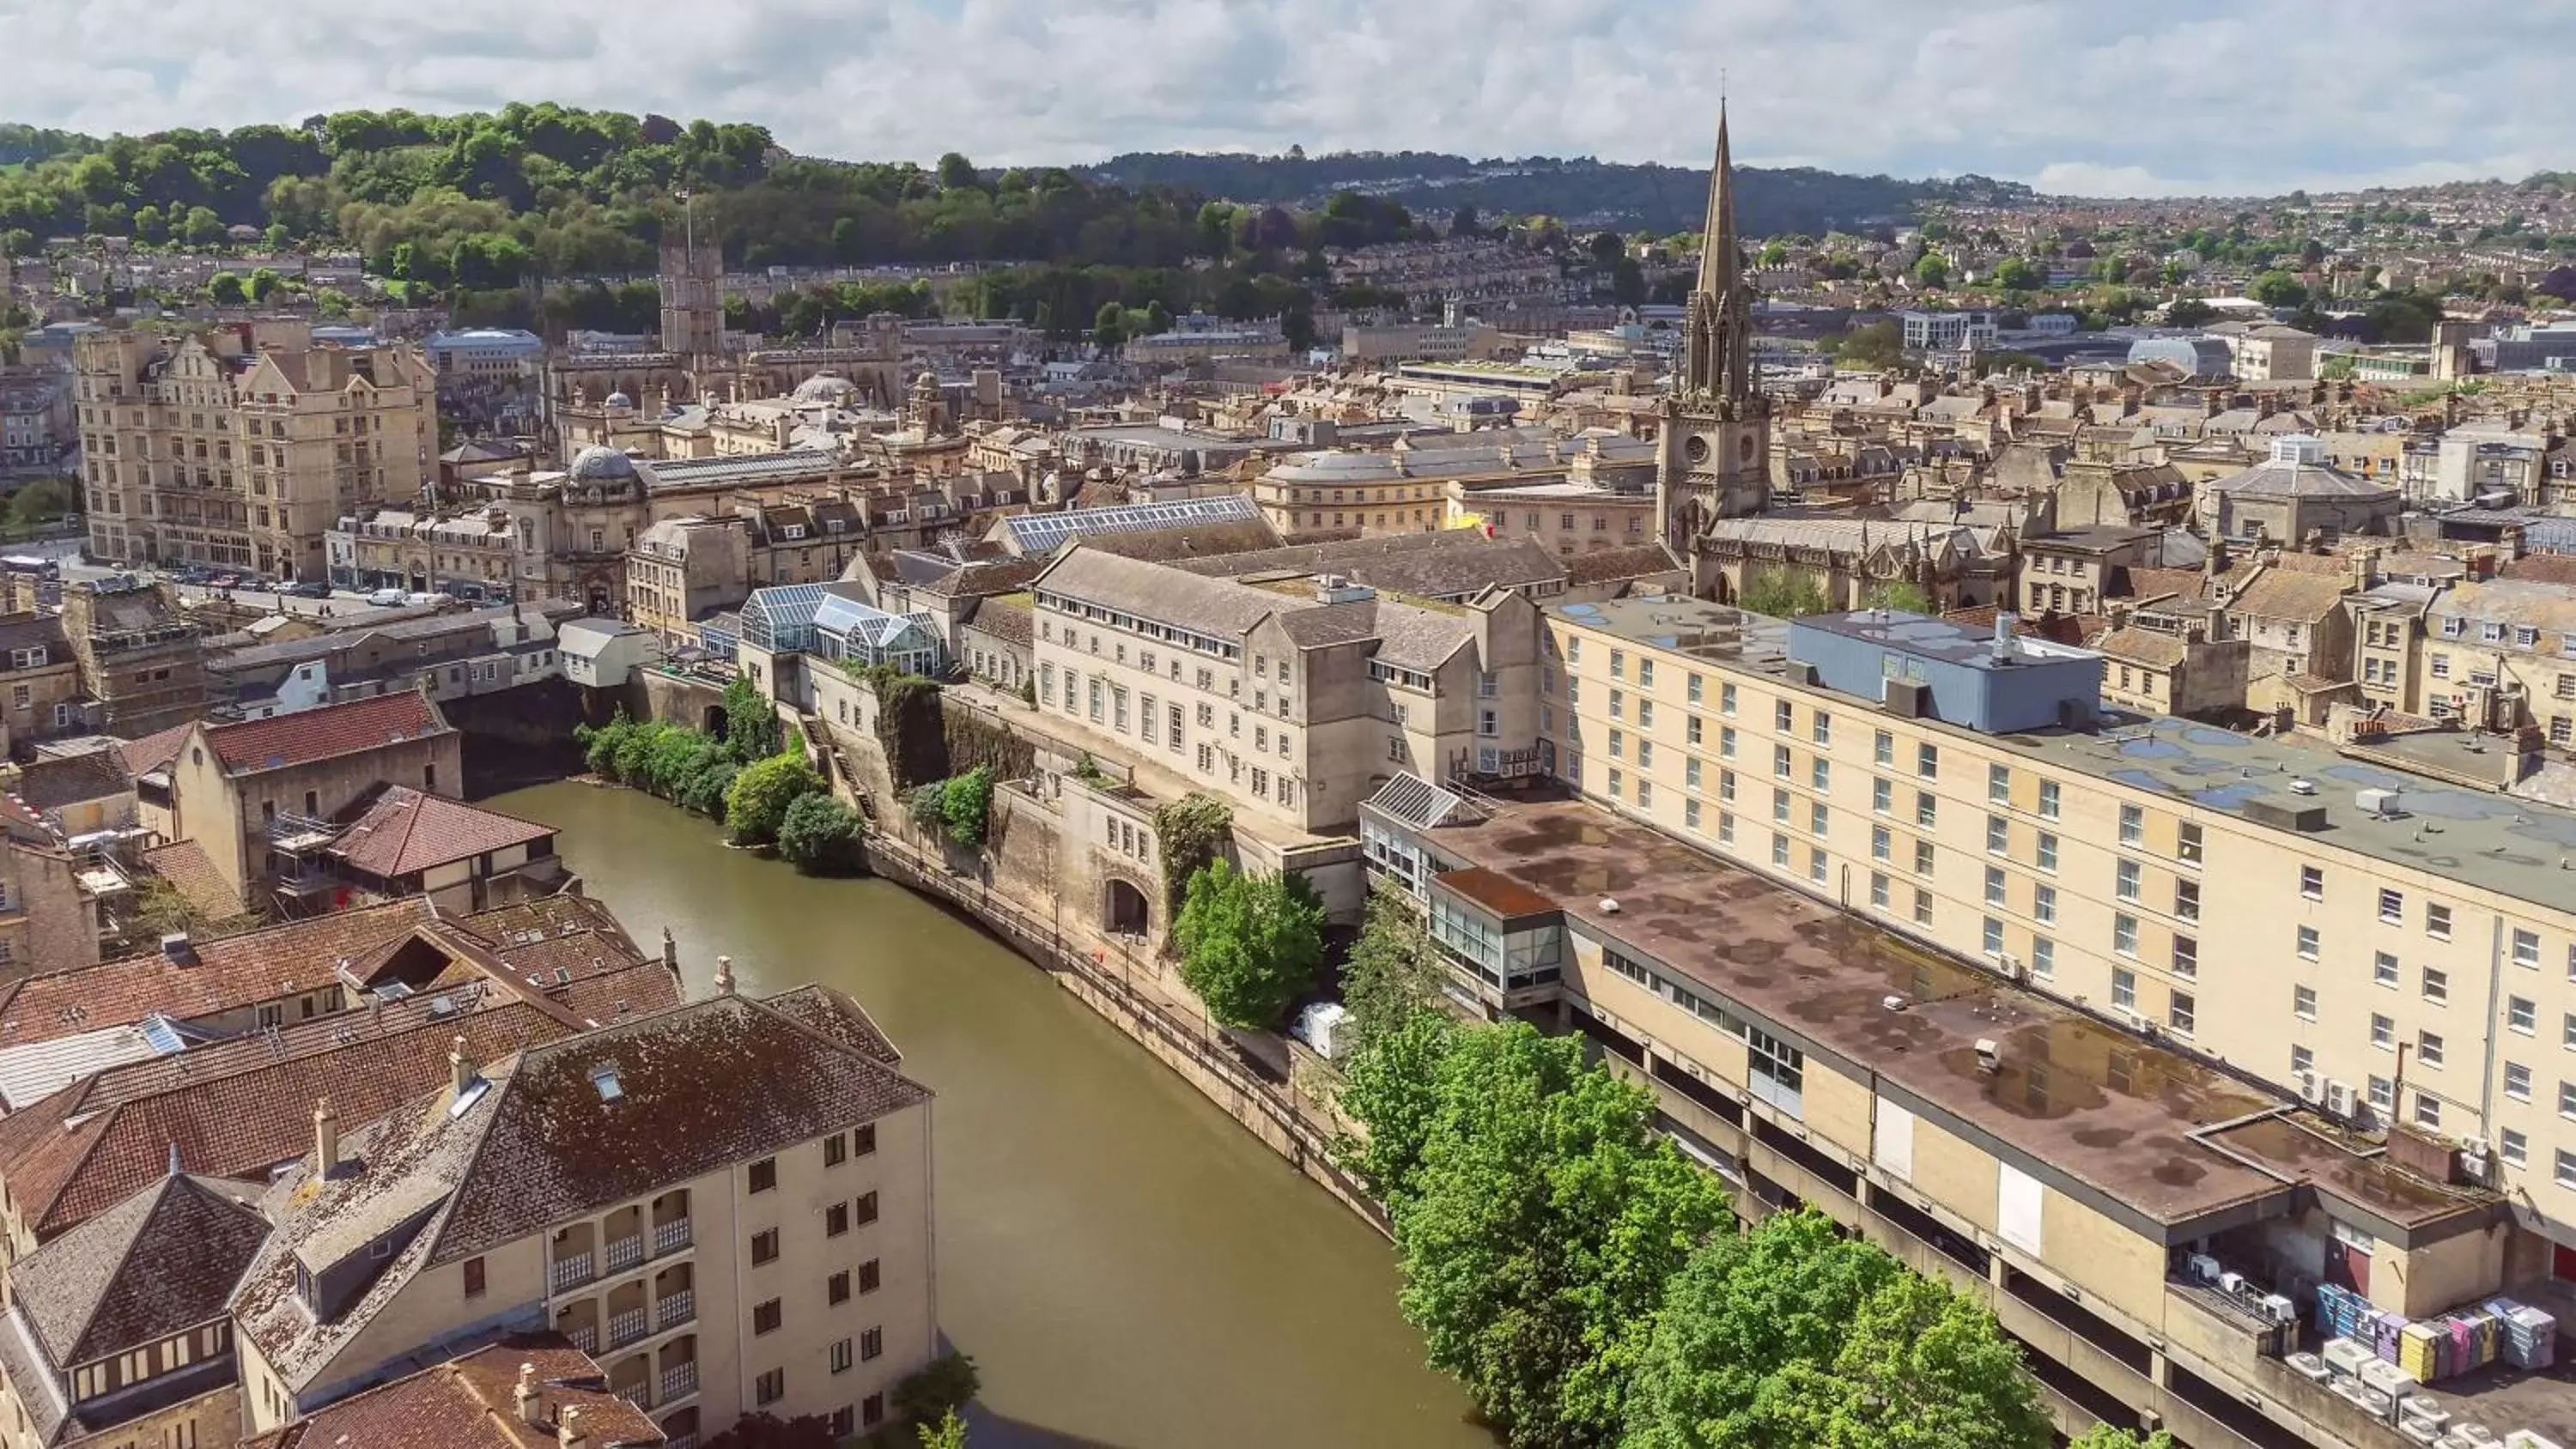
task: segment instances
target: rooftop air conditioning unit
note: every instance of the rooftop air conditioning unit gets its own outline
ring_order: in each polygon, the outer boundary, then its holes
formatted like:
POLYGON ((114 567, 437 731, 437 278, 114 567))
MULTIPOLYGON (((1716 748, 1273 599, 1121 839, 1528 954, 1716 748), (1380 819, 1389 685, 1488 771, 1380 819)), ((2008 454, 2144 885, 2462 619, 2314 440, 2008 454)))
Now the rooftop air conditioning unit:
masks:
POLYGON ((2218 1280, 2218 1285, 2222 1291, 2232 1294, 2240 1294, 2245 1292, 2248 1283, 2242 1274, 2234 1271, 2221 1271, 2218 1280))
POLYGON ((2302 1070, 2296 1074, 2301 1098, 2312 1105, 2318 1103, 2323 1099, 2325 1088, 2325 1080, 2314 1070, 2302 1070))
POLYGON ((2325 1104, 2330 1112, 2345 1117, 2353 1115, 2355 1104, 2355 1092, 2350 1084, 2338 1081, 2330 1081, 2326 1083, 2325 1104))
POLYGON ((2270 1322, 2284 1324, 2296 1321, 2296 1306, 2290 1298, 2277 1293, 2265 1295, 2258 1300, 2256 1306, 2259 1313, 2270 1322))
POLYGON ((2218 1260, 2208 1254, 2191 1254, 2187 1262, 2190 1276, 2195 1280, 2204 1283, 2217 1283, 2222 1270, 2218 1260))

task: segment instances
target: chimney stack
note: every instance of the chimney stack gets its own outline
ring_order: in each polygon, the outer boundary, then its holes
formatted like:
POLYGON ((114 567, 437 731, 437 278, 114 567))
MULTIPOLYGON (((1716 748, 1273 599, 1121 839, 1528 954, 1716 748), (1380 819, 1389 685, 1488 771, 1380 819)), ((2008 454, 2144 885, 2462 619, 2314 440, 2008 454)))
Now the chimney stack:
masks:
POLYGON ((679 969, 678 953, 675 938, 671 930, 666 925, 662 935, 662 961, 665 968, 677 976, 679 969))
POLYGON ((715 988, 719 994, 729 996, 735 994, 736 984, 732 969, 732 960, 730 956, 720 955, 717 959, 717 969, 714 981, 715 988))
POLYGON ((521 1363, 518 1372, 518 1377, 513 1396, 517 1415, 522 1423, 534 1427, 542 1427, 547 1423, 545 1400, 534 1363, 521 1363))
POLYGON ((451 1069, 451 1092, 453 1097, 462 1098, 475 1078, 475 1072, 467 1050, 467 1039, 461 1033, 452 1038, 450 1052, 448 1058, 451 1069))
POLYGON ((1995 616, 1992 645, 1992 655, 1995 662, 2001 663, 2009 662, 2015 654, 2014 635, 2016 616, 2008 610, 1999 610, 1995 616))
POLYGON ((576 1406, 566 1408, 560 1418, 557 1435, 561 1449, 586 1449, 589 1439, 588 1434, 578 1423, 583 1411, 576 1406))
POLYGON ((313 1114, 316 1168, 317 1177, 328 1178, 335 1174, 339 1163, 338 1145, 339 1141, 338 1119, 326 1095, 317 1099, 313 1114))

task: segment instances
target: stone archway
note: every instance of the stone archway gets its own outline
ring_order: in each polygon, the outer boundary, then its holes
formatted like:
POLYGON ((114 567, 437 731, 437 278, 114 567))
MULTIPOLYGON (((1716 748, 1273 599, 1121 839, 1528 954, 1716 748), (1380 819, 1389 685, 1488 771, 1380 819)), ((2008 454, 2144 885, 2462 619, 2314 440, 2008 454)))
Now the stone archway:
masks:
POLYGON ((1104 928, 1111 933, 1141 937, 1149 935, 1151 924, 1151 902, 1147 891, 1124 877, 1113 876, 1106 881, 1103 888, 1102 920, 1104 928))

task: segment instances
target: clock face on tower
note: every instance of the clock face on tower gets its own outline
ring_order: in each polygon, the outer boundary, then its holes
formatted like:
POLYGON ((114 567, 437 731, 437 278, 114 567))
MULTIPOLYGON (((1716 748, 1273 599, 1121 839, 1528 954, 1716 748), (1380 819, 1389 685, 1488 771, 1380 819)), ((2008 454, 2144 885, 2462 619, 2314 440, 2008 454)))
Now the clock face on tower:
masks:
POLYGON ((1740 460, 1748 463, 1753 460, 1756 452, 1756 439, 1752 433, 1748 432, 1741 435, 1739 440, 1738 455, 1740 460))
POLYGON ((1684 443, 1684 454, 1689 463, 1696 466, 1706 464, 1711 454, 1711 446, 1708 438, 1703 435, 1691 435, 1684 443))

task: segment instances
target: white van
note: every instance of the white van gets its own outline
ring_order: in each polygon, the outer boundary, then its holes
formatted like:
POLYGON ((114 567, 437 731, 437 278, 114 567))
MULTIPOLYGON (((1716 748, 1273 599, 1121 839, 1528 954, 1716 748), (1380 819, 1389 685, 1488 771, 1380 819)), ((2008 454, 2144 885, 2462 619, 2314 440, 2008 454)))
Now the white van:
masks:
POLYGON ((411 597, 407 591, 399 588, 380 588, 367 595, 367 601, 371 606, 388 607, 401 607, 410 602, 411 597))

